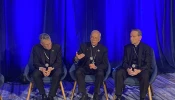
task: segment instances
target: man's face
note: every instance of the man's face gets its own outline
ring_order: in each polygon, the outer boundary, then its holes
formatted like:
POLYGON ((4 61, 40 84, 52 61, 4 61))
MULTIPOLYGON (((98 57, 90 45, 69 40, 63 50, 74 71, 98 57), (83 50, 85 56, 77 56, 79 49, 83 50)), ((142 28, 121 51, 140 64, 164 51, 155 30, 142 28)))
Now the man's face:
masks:
POLYGON ((136 31, 131 31, 130 36, 130 40, 132 44, 137 45, 141 40, 142 36, 139 36, 138 32, 136 31))
POLYGON ((45 49, 50 50, 52 47, 52 43, 50 39, 43 39, 42 41, 41 39, 41 44, 45 49))
POLYGON ((100 40, 100 34, 97 32, 95 32, 91 34, 90 40, 92 45, 95 46, 97 45, 100 40))

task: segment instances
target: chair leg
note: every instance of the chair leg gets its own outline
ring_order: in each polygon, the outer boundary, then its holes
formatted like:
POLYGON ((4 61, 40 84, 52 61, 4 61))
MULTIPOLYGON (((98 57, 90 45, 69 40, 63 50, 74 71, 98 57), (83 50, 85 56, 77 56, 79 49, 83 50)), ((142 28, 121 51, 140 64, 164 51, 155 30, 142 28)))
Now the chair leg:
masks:
POLYGON ((33 86, 33 83, 31 81, 30 83, 28 91, 28 94, 26 100, 29 100, 30 98, 31 91, 33 86))
POLYGON ((152 100, 151 89, 149 84, 148 91, 149 100, 152 100))
POLYGON ((75 90, 77 82, 75 80, 74 84, 74 88, 73 86, 71 97, 71 100, 73 100, 75 90))
POLYGON ((117 99, 116 98, 116 95, 114 93, 113 98, 113 100, 117 99))
POLYGON ((111 100, 115 100, 117 97, 115 94, 115 89, 114 87, 114 92, 113 99, 111 100))
POLYGON ((107 91, 106 84, 107 83, 103 82, 104 89, 106 100, 108 100, 108 95, 107 91))
POLYGON ((61 80, 60 83, 60 85, 62 93, 64 100, 66 100, 66 98, 64 88, 61 80))
POLYGON ((153 88, 151 84, 150 83, 150 87, 152 95, 153 97, 154 95, 153 88))
POLYGON ((0 96, 0 100, 2 100, 2 96, 0 96))

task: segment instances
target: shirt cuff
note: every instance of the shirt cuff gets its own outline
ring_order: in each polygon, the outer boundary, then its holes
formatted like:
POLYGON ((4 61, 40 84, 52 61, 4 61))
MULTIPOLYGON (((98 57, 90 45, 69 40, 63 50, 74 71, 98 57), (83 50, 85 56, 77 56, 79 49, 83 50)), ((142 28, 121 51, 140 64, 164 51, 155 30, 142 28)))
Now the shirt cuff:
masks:
POLYGON ((39 67, 39 70, 42 71, 44 67, 39 67))

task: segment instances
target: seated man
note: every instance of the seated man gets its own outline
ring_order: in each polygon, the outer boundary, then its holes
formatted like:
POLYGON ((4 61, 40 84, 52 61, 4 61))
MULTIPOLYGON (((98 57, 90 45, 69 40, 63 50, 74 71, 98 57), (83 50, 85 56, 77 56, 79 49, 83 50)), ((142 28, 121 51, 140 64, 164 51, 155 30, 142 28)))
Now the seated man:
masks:
POLYGON ((63 70, 62 65, 62 56, 61 49, 60 45, 56 44, 52 44, 51 39, 49 35, 45 33, 41 34, 40 35, 40 44, 35 45, 33 48, 33 62, 34 70, 32 74, 33 80, 37 88, 38 88, 39 92, 42 96, 42 100, 53 100, 53 98, 56 94, 62 74, 63 70), (42 78, 47 76, 52 77, 51 87, 49 93, 48 97, 46 96, 44 88, 44 84, 42 78))
POLYGON ((88 97, 86 92, 85 83, 85 75, 95 75, 95 86, 93 100, 98 100, 98 93, 100 90, 100 86, 102 85, 105 73, 108 67, 108 55, 107 48, 105 47, 101 44, 99 44, 101 37, 101 33, 99 31, 95 30, 94 29, 91 33, 90 40, 92 42, 85 43, 81 45, 79 50, 76 54, 75 58, 75 62, 78 62, 77 65, 78 66, 76 70, 76 76, 78 85, 78 89, 81 94, 82 92, 82 95, 81 100, 87 100, 88 97))
POLYGON ((129 76, 135 77, 138 78, 140 85, 140 100, 144 100, 146 96, 149 84, 149 78, 151 69, 152 59, 152 52, 150 47, 142 42, 140 42, 142 38, 142 34, 140 30, 136 29, 135 29, 131 31, 130 36, 131 44, 126 45, 124 48, 124 56, 123 63, 120 69, 118 70, 117 71, 115 75, 115 95, 117 96, 117 100, 121 100, 121 97, 124 84, 124 80, 129 76))

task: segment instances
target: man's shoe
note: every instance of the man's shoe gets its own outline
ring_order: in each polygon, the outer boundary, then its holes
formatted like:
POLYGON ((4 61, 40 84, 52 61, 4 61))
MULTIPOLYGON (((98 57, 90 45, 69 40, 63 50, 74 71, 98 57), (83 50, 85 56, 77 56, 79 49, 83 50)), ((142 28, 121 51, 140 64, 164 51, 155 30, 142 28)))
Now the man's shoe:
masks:
POLYGON ((99 100, 99 96, 98 93, 94 93, 93 98, 93 100, 99 100))
POLYGON ((115 100, 121 100, 121 96, 116 96, 115 94, 115 100))
POLYGON ((121 100, 121 98, 117 98, 114 100, 121 100))
POLYGON ((47 95, 45 94, 42 95, 42 100, 47 100, 47 95))
POLYGON ((87 100, 88 99, 88 95, 86 94, 82 94, 81 98, 79 99, 82 100, 87 100))
POLYGON ((52 96, 48 96, 48 100, 54 100, 54 97, 52 96))
POLYGON ((140 98, 140 100, 145 100, 145 98, 140 98))

